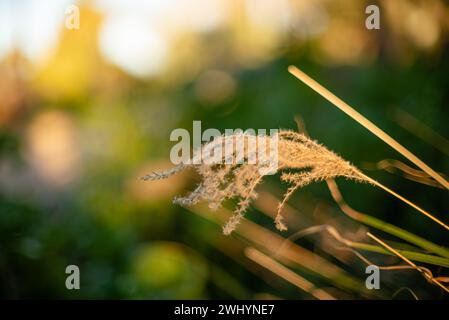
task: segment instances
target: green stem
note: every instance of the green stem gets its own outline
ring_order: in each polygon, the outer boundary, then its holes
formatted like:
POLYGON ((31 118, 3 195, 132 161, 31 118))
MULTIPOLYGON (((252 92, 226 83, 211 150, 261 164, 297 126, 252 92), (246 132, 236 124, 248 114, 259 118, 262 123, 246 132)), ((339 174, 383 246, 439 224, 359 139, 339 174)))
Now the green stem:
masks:
POLYGON ((367 225, 397 237, 415 245, 423 249, 428 251, 439 255, 445 258, 449 258, 449 251, 448 249, 416 235, 410 232, 381 220, 365 214, 360 213, 360 217, 359 221, 367 225))
MULTIPOLYGON (((411 260, 423 263, 426 263, 443 267, 449 268, 449 259, 441 257, 434 256, 422 253, 406 250, 401 250, 395 249, 407 258, 411 260)), ((349 246, 356 249, 378 253, 389 255, 395 255, 387 250, 381 247, 374 245, 367 244, 355 242, 351 242, 350 244, 348 243, 349 246)))
MULTIPOLYGON (((397 237, 415 245, 425 250, 439 255, 442 257, 449 258, 449 249, 433 243, 408 231, 361 212, 355 210, 346 203, 334 179, 330 179, 326 181, 330 192, 333 198, 344 213, 351 218, 357 221, 397 237)), ((368 176, 367 179, 371 179, 368 176)))

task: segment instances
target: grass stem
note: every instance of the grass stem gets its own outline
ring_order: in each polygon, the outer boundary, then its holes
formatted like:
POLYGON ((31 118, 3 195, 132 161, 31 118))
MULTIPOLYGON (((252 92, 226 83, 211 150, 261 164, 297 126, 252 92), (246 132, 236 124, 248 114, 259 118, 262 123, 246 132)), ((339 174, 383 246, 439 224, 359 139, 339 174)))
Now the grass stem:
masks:
POLYGON ((440 287, 442 289, 448 293, 449 293, 449 289, 442 284, 430 274, 429 274, 427 270, 418 266, 399 252, 375 236, 368 232, 367 235, 372 239, 380 244, 399 257, 403 260, 422 274, 429 281, 440 287))
POLYGON ((290 73, 303 82, 323 97, 341 110, 367 129, 409 160, 429 175, 447 189, 449 190, 449 182, 440 175, 407 149, 385 132, 357 111, 346 103, 296 67, 291 65, 288 69, 290 73))
POLYGON ((425 210, 415 204, 389 188, 377 181, 365 175, 365 176, 370 182, 397 198, 405 203, 418 211, 435 222, 440 225, 444 228, 449 231, 449 226, 425 210))

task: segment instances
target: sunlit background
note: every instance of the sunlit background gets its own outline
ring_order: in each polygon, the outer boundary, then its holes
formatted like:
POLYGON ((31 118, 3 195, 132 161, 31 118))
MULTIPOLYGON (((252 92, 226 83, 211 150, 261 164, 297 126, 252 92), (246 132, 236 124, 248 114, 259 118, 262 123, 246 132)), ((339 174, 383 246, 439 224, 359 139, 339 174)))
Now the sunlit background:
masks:
MULTIPOLYGON (((441 0, 385 0, 374 1, 352 0, 122 0, 75 1, 0 0, 0 295, 5 298, 143 298, 147 299, 248 298, 312 299, 317 297, 282 277, 285 272, 276 268, 276 262, 337 298, 414 298, 405 288, 411 289, 419 298, 440 298, 440 292, 412 270, 382 272, 382 290, 370 293, 364 289, 365 265, 352 251, 337 250, 323 233, 297 240, 284 261, 275 254, 288 235, 314 225, 329 224, 354 241, 369 242, 365 235, 367 228, 343 214, 330 195, 325 183, 308 186, 291 199, 288 216, 289 232, 277 232, 270 217, 286 187, 273 177, 260 186, 261 195, 248 214, 248 220, 232 237, 223 236, 220 226, 233 208, 232 201, 216 214, 202 207, 184 208, 171 204, 172 197, 190 191, 198 181, 193 171, 159 182, 143 182, 138 178, 151 171, 169 168, 170 132, 177 127, 192 130, 192 120, 200 120, 205 128, 286 128, 303 130, 369 174, 447 221, 449 202, 446 190, 414 181, 396 167, 377 165, 384 159, 406 160, 286 72, 289 64, 297 65, 391 134, 441 173, 449 174, 448 110, 449 100, 449 5, 441 0), (365 29, 366 7, 374 2, 381 10, 380 30, 365 29), (81 290, 67 290, 65 268, 74 263, 81 271, 81 290), (79 7, 79 29, 66 28, 70 5, 79 7)), ((403 228, 442 245, 449 245, 447 233, 387 194, 370 186, 337 180, 346 201, 356 209, 403 228)), ((365 254, 378 264, 398 264, 397 257, 369 253, 365 254)), ((434 274, 444 273, 444 269, 433 267, 434 274)), ((398 240, 378 232, 388 240, 398 240)))

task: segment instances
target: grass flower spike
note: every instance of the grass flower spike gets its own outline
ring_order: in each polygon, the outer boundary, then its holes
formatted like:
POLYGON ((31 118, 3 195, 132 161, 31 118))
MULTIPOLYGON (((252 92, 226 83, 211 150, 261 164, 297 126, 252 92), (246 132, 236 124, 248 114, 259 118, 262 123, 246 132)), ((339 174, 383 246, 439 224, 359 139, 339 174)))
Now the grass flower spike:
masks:
MULTIPOLYGON (((195 157, 199 157, 198 151, 189 163, 179 165, 162 173, 153 173, 142 178, 146 180, 154 180, 165 179, 188 167, 194 167, 203 179, 198 186, 191 193, 184 197, 178 197, 174 199, 174 203, 188 206, 193 205, 202 200, 208 201, 210 209, 217 209, 225 200, 232 199, 238 200, 233 215, 223 228, 224 234, 230 234, 237 226, 247 210, 252 199, 258 197, 255 189, 265 175, 263 169, 267 164, 263 162, 258 162, 251 164, 247 162, 239 163, 231 163, 223 161, 222 164, 208 164, 207 154, 202 160, 200 164, 195 164, 195 157)), ((282 208, 295 191, 311 183, 341 176, 361 182, 371 182, 366 176, 355 167, 330 150, 300 133, 286 130, 281 130, 278 134, 278 170, 281 174, 281 180, 289 184, 290 186, 279 205, 275 221, 276 227, 280 230, 287 230, 282 217, 282 208)), ((212 141, 204 145, 202 149, 210 150, 213 146, 224 142, 229 136, 219 136, 212 141)), ((256 157, 257 147, 248 147, 245 151, 245 159, 256 157)), ((258 135, 256 139, 271 139, 271 137, 258 135)))

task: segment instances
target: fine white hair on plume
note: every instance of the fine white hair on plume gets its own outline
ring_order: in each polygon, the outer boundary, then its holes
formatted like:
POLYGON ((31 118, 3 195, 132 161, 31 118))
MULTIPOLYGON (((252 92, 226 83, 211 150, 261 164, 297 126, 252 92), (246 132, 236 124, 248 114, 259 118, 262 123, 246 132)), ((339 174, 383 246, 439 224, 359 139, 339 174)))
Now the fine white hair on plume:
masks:
MULTIPOLYGON (((267 167, 270 161, 255 162, 255 164, 247 160, 256 158, 257 146, 248 144, 243 155, 244 161, 230 161, 224 157, 236 157, 235 149, 230 153, 222 154, 222 163, 207 161, 210 154, 206 152, 197 151, 189 161, 163 172, 146 175, 141 179, 148 180, 154 180, 165 179, 189 167, 194 167, 202 178, 196 189, 186 196, 174 198, 174 203, 186 206, 194 205, 201 200, 207 201, 211 209, 218 209, 224 200, 233 199, 238 201, 233 215, 223 228, 223 232, 227 235, 234 231, 248 209, 252 200, 257 197, 256 187, 267 173, 267 167), (202 161, 198 161, 200 156, 202 161)), ((282 210, 288 200, 295 191, 311 183, 338 177, 343 177, 361 182, 371 183, 368 177, 347 161, 317 142, 300 133, 287 130, 280 130, 277 134, 277 168, 281 173, 281 181, 288 183, 289 187, 278 207, 275 222, 277 229, 282 230, 287 229, 282 216, 282 210)), ((218 136, 214 140, 203 145, 201 150, 210 150, 219 145, 223 145, 231 138, 249 137, 249 135, 241 133, 229 136, 218 136)), ((257 135, 257 142, 264 142, 264 146, 269 145, 273 137, 264 135, 257 135)))

